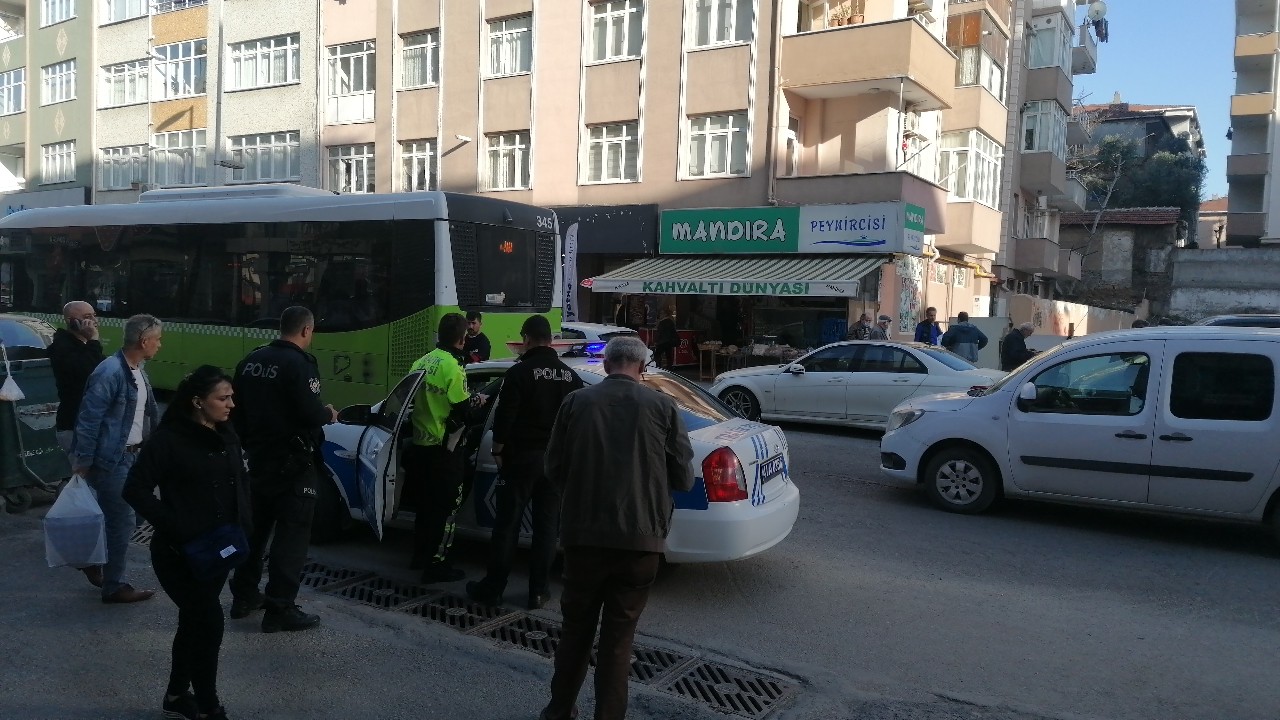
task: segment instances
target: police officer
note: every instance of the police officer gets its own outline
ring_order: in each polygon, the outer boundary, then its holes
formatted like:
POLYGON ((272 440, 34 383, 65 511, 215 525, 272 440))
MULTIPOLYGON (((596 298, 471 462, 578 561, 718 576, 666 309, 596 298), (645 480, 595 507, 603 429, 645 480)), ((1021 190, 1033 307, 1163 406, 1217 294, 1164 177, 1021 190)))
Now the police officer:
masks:
POLYGON ((479 603, 500 604, 507 583, 525 509, 532 500, 533 519, 528 606, 532 610, 543 607, 550 598, 549 573, 556 551, 561 499, 557 489, 546 477, 543 469, 546 446, 561 402, 568 394, 583 387, 582 379, 561 361, 553 348, 551 327, 546 317, 534 315, 525 320, 520 332, 525 348, 519 362, 506 371, 494 413, 493 434, 493 453, 500 469, 501 481, 497 493, 497 511, 490 549, 488 572, 483 580, 466 584, 467 595, 479 603))
POLYGON ((313 339, 315 321, 312 312, 303 306, 288 307, 280 317, 280 338, 253 351, 235 368, 234 383, 237 404, 233 418, 248 456, 252 493, 253 523, 250 558, 236 570, 230 584, 234 597, 229 616, 238 620, 265 606, 262 632, 306 630, 319 622, 318 615, 304 613, 296 604, 302 568, 306 559, 319 478, 316 458, 323 426, 337 420, 336 410, 320 401, 321 387, 316 359, 306 351, 313 339), (265 596, 259 590, 264 554, 273 531, 265 596))

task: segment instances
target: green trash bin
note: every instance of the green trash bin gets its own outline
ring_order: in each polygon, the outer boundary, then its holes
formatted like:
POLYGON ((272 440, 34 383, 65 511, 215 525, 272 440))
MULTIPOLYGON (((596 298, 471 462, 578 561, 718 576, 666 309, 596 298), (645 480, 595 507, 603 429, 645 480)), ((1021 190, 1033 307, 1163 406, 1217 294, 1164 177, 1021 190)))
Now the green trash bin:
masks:
POLYGON ((30 487, 49 490, 70 475, 70 466, 66 455, 57 444, 55 421, 59 400, 47 349, 52 340, 54 329, 42 320, 20 315, 0 314, 0 338, 9 361, 9 371, 0 363, 0 383, 4 383, 10 373, 25 397, 15 402, 0 400, 0 496, 9 512, 21 512, 31 505, 30 487))

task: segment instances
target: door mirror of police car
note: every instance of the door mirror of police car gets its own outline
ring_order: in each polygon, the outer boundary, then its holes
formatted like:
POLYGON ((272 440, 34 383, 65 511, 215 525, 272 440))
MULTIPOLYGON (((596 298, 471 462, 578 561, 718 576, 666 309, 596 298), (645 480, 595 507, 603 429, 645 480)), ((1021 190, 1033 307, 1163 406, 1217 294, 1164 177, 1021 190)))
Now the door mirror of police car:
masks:
POLYGON ((367 425, 371 424, 374 418, 374 414, 370 405, 352 405, 341 410, 338 414, 338 422, 343 424, 354 425, 367 425))
POLYGON ((797 363, 791 365, 786 368, 786 372, 796 376, 804 375, 806 372, 804 366, 797 363))

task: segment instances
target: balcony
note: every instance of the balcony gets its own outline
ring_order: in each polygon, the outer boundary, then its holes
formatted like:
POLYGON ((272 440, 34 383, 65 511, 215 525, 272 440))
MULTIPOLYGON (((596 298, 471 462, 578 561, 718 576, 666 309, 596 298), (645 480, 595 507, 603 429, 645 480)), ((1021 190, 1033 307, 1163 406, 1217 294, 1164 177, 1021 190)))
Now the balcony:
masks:
POLYGON ((1097 43, 1089 29, 1088 25, 1081 25, 1078 29, 1078 38, 1079 44, 1072 48, 1072 75, 1080 75, 1095 74, 1097 66, 1097 43))
POLYGON ((1264 177, 1269 173, 1271 156, 1269 153, 1257 153, 1255 154, 1234 154, 1228 156, 1226 173, 1229 178, 1264 177))
POLYGON ((1280 33, 1271 32, 1238 36, 1236 40, 1234 57, 1239 58, 1271 55, 1280 50, 1280 33))
POLYGON ((1064 160, 1051 152, 1023 152, 1021 156, 1021 174, 1020 183, 1023 188, 1035 194, 1051 197, 1065 194, 1067 190, 1066 165, 1064 160))
POLYGON ((1045 272, 1045 276, 1060 278, 1080 279, 1082 275, 1083 254, 1076 250, 1065 248, 1059 250, 1057 270, 1051 273, 1045 272))
POLYGON ((1007 107, 982 86, 963 86, 955 89, 954 104, 951 109, 943 111, 941 120, 942 126, 947 132, 975 128, 980 130, 992 138, 1004 138, 1008 114, 1007 107))
POLYGON ((952 201, 946 204, 946 234, 936 236, 935 241, 937 247, 954 252, 968 254, 991 254, 999 252, 1001 236, 1001 213, 983 204, 972 201, 952 201))
POLYGON ((1091 144, 1093 129, 1093 121, 1082 114, 1075 114, 1068 120, 1067 127, 1067 144, 1083 146, 1091 144))
POLYGON ((1058 66, 1030 69, 1027 74, 1027 82, 1023 100, 1027 101, 1046 100, 1054 100, 1065 109, 1070 109, 1073 105, 1073 88, 1072 79, 1058 66))
POLYGON ((1017 238, 1014 242, 1014 269, 1022 272, 1055 275, 1058 271, 1061 249, 1057 243, 1047 238, 1017 238))
POLYGON ((1255 117, 1270 116, 1274 109, 1274 94, 1270 92, 1257 92, 1257 93, 1233 95, 1231 99, 1231 115, 1233 119, 1255 117))
POLYGON ((1235 212, 1229 210, 1227 223, 1228 231, 1228 244, 1240 244, 1232 240, 1244 240, 1261 238, 1265 234, 1267 213, 1263 212, 1235 212))
POLYGON ((1043 15, 1050 12, 1057 11, 1069 17, 1074 17, 1075 7, 1077 3, 1072 0, 1033 0, 1032 5, 1032 11, 1033 15, 1043 15))
POLYGON ((781 67, 783 88, 808 99, 826 99, 884 92, 894 94, 895 104, 900 87, 906 104, 918 111, 938 110, 951 107, 954 91, 956 57, 941 42, 913 18, 885 22, 845 26, 783 37, 781 67))
POLYGON ((876 202, 904 202, 923 207, 926 212, 926 234, 943 234, 946 230, 946 190, 917 176, 904 172, 885 172, 881 173, 868 173, 787 177, 777 178, 777 198, 783 205, 850 204, 876 202))
POLYGON ((1067 174, 1065 192, 1049 197, 1049 205, 1064 212, 1077 212, 1086 210, 1088 193, 1085 187, 1075 175, 1067 174))

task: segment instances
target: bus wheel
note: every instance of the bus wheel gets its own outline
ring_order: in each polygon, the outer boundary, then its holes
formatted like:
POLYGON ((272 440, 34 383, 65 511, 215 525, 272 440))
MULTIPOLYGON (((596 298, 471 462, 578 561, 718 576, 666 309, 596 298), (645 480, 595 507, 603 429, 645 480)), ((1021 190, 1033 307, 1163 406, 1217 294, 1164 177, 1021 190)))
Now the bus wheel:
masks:
POLYGON ((317 496, 311 529, 311 544, 322 544, 334 541, 340 537, 345 525, 343 514, 343 503, 332 478, 325 472, 317 484, 317 496))

